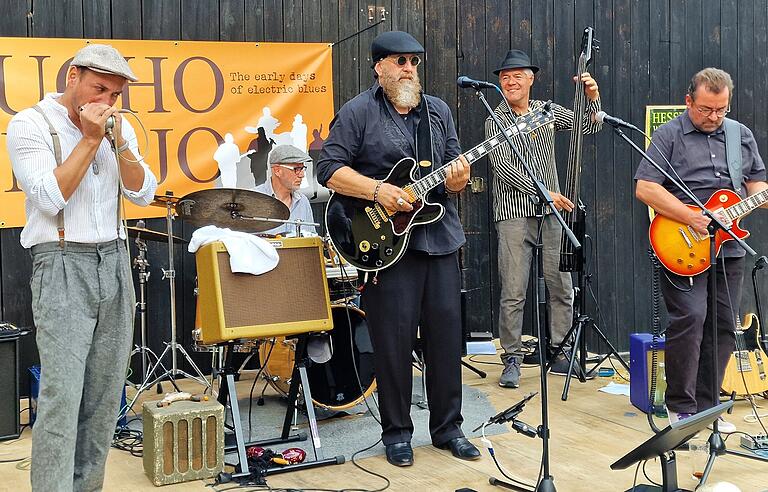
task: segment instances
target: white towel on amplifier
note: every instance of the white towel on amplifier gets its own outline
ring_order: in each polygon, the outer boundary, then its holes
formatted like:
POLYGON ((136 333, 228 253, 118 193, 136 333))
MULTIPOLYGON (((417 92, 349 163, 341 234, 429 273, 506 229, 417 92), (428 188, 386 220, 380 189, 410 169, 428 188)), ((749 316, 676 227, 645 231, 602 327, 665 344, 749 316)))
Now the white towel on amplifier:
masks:
POLYGON ((225 245, 230 257, 230 266, 233 273, 247 273, 255 275, 259 275, 272 270, 277 266, 279 259, 278 253, 271 243, 262 238, 246 233, 218 227, 211 225, 196 230, 192 235, 188 248, 189 253, 194 253, 202 246, 213 242, 220 241, 225 245))

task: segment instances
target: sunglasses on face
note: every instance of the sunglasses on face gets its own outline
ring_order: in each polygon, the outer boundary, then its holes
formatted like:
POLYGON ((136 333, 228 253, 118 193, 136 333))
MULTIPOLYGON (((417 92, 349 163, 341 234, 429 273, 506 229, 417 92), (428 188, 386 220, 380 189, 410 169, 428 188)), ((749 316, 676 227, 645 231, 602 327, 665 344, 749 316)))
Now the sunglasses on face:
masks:
POLYGON ((276 166, 291 170, 297 175, 307 170, 307 166, 303 165, 299 166, 292 166, 283 164, 279 164, 276 166))
POLYGON ((420 57, 416 55, 409 57, 402 55, 397 57, 387 57, 400 66, 404 66, 408 62, 415 67, 419 65, 421 61, 420 57))

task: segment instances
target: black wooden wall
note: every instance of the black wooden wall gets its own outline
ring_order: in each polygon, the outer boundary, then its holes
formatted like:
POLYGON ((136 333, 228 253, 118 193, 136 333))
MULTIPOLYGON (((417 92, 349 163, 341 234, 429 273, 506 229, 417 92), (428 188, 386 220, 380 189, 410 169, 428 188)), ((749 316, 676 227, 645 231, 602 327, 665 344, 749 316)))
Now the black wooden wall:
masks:
MULTIPOLYGON (((385 7, 386 21, 334 47, 335 104, 337 108, 371 83, 369 44, 378 32, 391 29, 409 30, 428 50, 422 77, 428 91, 445 99, 453 110, 463 147, 468 148, 482 140, 484 112, 472 93, 457 90, 455 80, 458 74, 494 81, 493 69, 508 48, 526 49, 541 68, 534 86, 534 96, 570 105, 573 98, 572 74, 582 28, 594 25, 601 47, 592 70, 600 86, 604 110, 641 126, 646 104, 681 104, 690 75, 705 66, 719 66, 733 74, 736 85, 731 114, 754 130, 762 155, 768 155, 768 39, 766 35, 768 0, 190 0, 3 0, 4 15, 0 16, 0 36, 246 41, 335 42, 370 26, 368 6, 385 7)), ((589 264, 592 276, 589 310, 594 316, 599 305, 601 328, 623 349, 627 349, 628 333, 650 329, 651 270, 647 253, 647 209, 634 199, 632 175, 639 159, 608 130, 585 140, 582 199, 588 208, 589 264)), ((495 240, 489 191, 461 196, 460 208, 468 239, 463 255, 471 330, 493 329, 496 322, 498 287, 495 240)), ((20 229, 0 229, 0 306, 2 318, 21 325, 31 325, 28 282, 30 258, 18 244, 20 229)), ((163 244, 150 244, 152 268, 148 304, 151 347, 158 352, 168 337, 168 282, 161 279, 160 267, 167 268, 167 252, 163 244)), ((194 321, 194 258, 178 246, 176 253, 179 340, 188 344, 194 321)), ((768 233, 765 215, 759 211, 747 222, 753 233, 751 244, 762 254, 768 233)), ((472 174, 486 179, 486 190, 491 190, 488 166, 484 159, 476 164, 472 174)), ((562 135, 556 144, 563 177, 568 135, 562 135)), ((24 340, 24 368, 36 358, 32 339, 24 340)), ((743 306, 754 311, 748 271, 743 306)), ((176 222, 174 232, 189 238, 191 227, 176 222)), ((148 226, 163 230, 164 220, 153 219, 148 226)), ((488 94, 493 105, 499 101, 498 95, 488 94)), ((763 293, 767 290, 765 279, 759 276, 763 293)), ((195 356, 204 365, 207 358, 195 356)))

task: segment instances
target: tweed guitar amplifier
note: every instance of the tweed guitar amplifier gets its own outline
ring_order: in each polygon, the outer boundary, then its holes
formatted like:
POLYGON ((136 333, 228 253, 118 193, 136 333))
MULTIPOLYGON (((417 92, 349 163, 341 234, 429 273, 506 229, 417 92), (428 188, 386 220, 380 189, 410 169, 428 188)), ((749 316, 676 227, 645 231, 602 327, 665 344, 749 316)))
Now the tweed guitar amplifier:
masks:
POLYGON ((255 275, 231 272, 229 254, 222 242, 211 243, 200 248, 196 254, 198 281, 198 305, 199 317, 195 331, 196 342, 207 345, 240 339, 286 336, 315 331, 326 331, 333 328, 328 288, 320 238, 288 238, 269 240, 278 251, 279 261, 275 269, 260 275, 255 275))
POLYGON ((143 462, 145 473, 156 486, 214 477, 224 469, 224 407, 218 402, 213 400, 199 402, 189 401, 177 401, 168 406, 158 407, 155 401, 145 402, 143 406, 143 462))

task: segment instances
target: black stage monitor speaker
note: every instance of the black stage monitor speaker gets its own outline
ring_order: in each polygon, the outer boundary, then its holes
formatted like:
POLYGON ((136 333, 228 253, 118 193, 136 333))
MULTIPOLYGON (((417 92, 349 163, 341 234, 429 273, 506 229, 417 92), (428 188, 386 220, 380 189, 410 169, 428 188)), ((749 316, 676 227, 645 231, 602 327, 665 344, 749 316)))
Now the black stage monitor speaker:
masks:
POLYGON ((19 429, 20 425, 19 390, 18 379, 19 359, 18 354, 19 346, 17 337, 8 339, 0 339, 0 440, 14 439, 20 435, 19 429))

